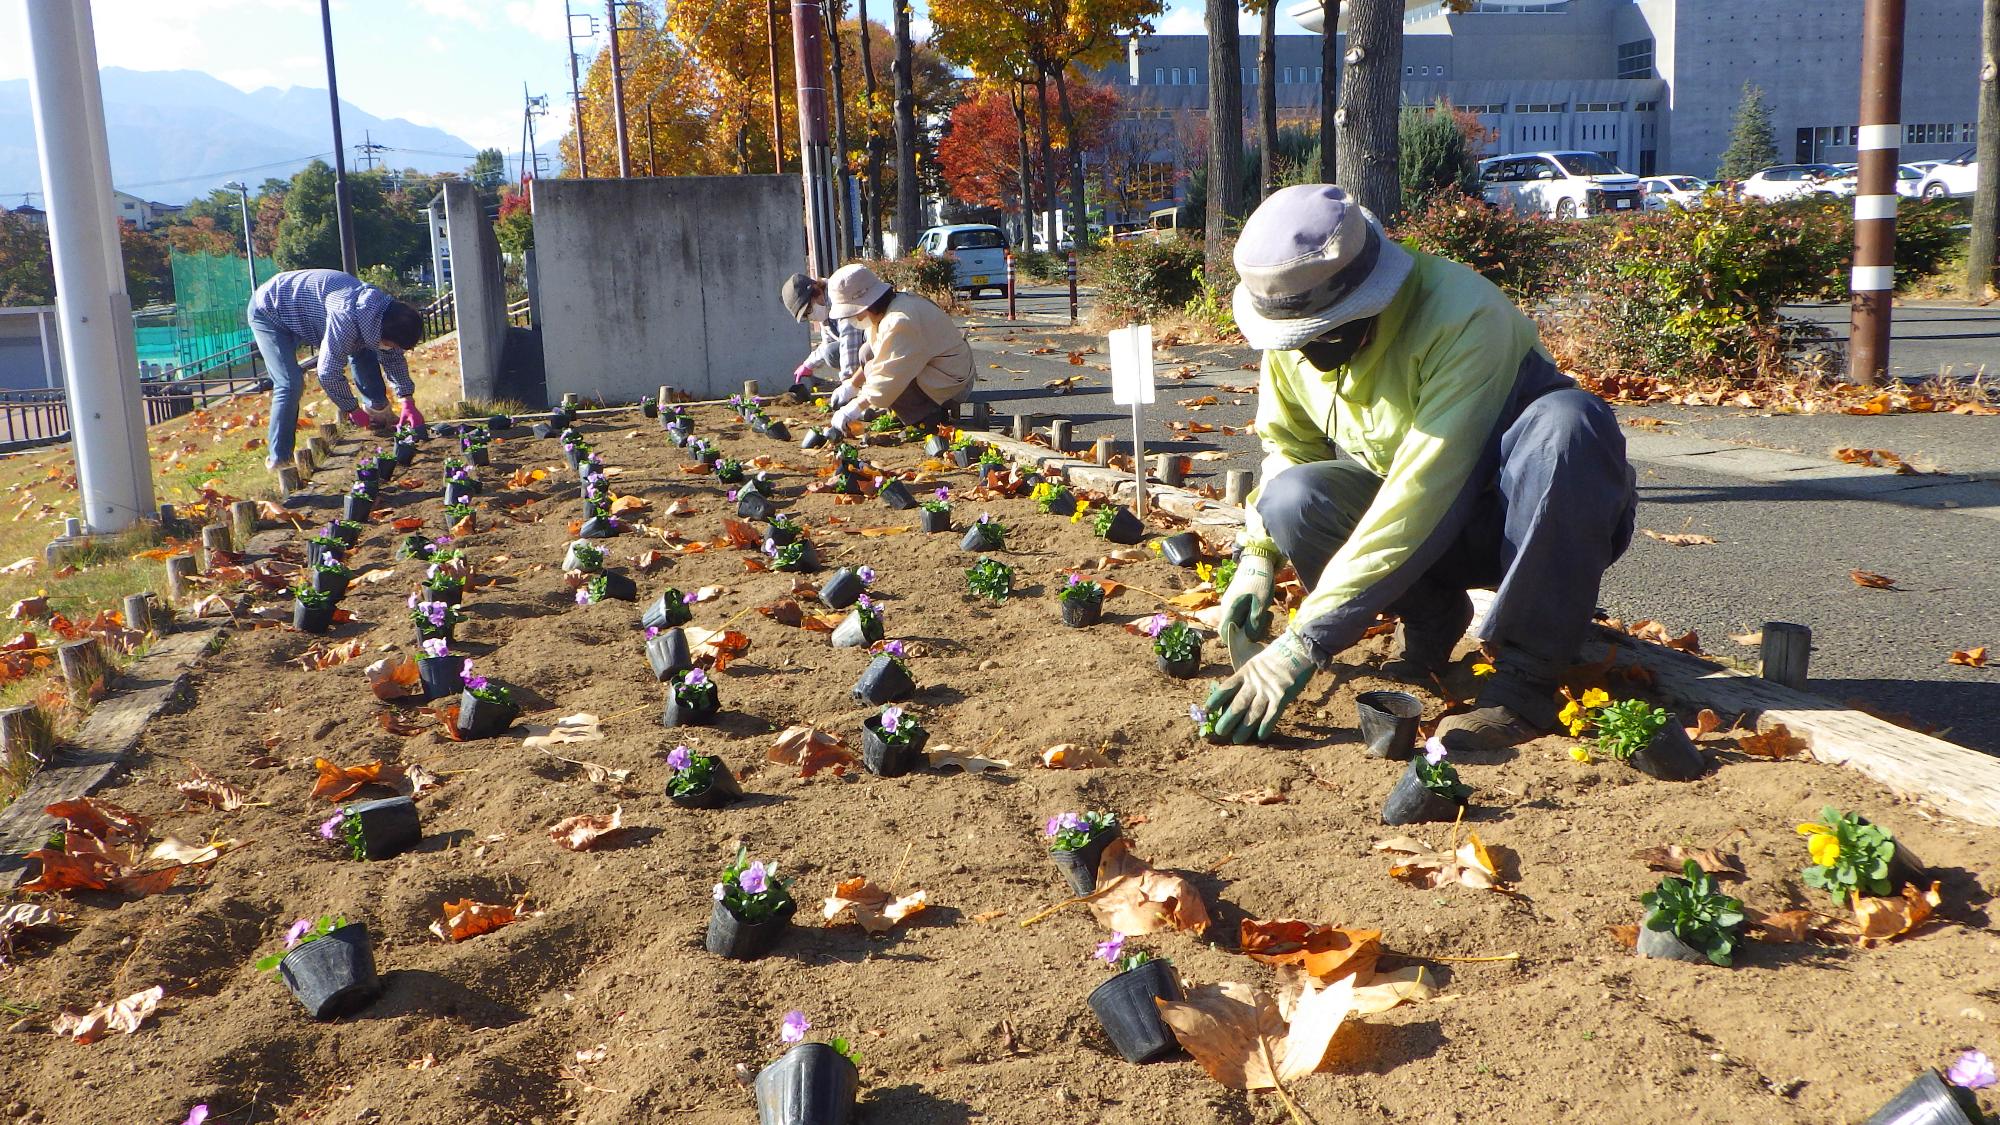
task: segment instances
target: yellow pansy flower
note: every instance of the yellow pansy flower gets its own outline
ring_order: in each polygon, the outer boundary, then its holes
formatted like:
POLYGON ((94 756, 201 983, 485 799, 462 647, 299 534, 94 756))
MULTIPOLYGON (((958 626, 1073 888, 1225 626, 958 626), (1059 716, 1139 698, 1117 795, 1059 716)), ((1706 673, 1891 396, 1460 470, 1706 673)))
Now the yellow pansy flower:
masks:
POLYGON ((1559 713, 1559 721, 1568 726, 1574 727, 1580 721, 1582 706, 1575 700, 1568 701, 1559 713))
POLYGON ((1586 691, 1581 700, 1582 706, 1586 709, 1597 709, 1607 706, 1611 701, 1610 695, 1605 690, 1592 688, 1586 691))
POLYGON ((1071 516, 1070 522, 1074 524, 1079 523, 1092 504, 1088 501, 1079 501, 1071 516))
POLYGON ((1809 853, 1815 864, 1826 867, 1831 867, 1840 859, 1841 849, 1837 837, 1829 834, 1815 834, 1808 838, 1809 853))
POLYGON ((1572 759, 1580 763, 1590 763, 1593 759, 1587 747, 1579 745, 1571 748, 1569 752, 1572 759))
POLYGON ((1494 674, 1496 670, 1492 664, 1481 662, 1473 663, 1471 670, 1474 677, 1481 677, 1494 674))
POLYGON ((1204 562, 1198 562, 1195 568, 1198 579, 1203 582, 1214 582, 1215 569, 1211 564, 1204 562))

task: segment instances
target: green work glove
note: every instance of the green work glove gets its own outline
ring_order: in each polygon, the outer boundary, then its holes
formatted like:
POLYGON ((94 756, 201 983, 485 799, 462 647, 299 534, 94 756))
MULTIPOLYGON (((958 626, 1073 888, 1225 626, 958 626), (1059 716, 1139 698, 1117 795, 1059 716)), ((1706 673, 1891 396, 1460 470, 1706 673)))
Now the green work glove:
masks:
POLYGON ((1223 706, 1213 725, 1216 737, 1240 744, 1268 740, 1279 718, 1305 687, 1317 666, 1308 643, 1296 633, 1289 630, 1248 660, 1237 672, 1213 690, 1206 703, 1210 713, 1223 706))
POLYGON ((1268 634, 1271 618, 1270 607, 1273 599, 1277 561, 1262 554, 1244 553, 1239 561, 1234 576, 1222 596, 1220 626, 1226 644, 1233 633, 1241 633, 1259 640, 1268 634))

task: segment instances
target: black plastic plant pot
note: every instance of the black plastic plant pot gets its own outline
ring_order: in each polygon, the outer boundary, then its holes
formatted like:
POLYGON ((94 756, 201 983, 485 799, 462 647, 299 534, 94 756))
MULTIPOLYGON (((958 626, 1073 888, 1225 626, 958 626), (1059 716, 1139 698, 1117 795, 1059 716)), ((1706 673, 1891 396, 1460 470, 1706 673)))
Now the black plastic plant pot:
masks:
POLYGON ((907 485, 900 479, 891 479, 879 489, 879 497, 884 504, 894 510, 909 510, 917 507, 917 502, 908 489, 907 485))
POLYGON ((318 566, 333 562, 339 562, 343 560, 345 553, 345 549, 338 546, 330 547, 315 543, 308 543, 307 562, 308 566, 318 566))
POLYGON ((311 606, 304 602, 295 600, 293 620, 294 627, 307 633, 324 634, 330 630, 335 606, 331 601, 322 606, 311 606))
POLYGON ((1415 695, 1399 691, 1369 691, 1356 696, 1358 726, 1367 756, 1406 762, 1414 756, 1419 722, 1422 715, 1422 703, 1415 695))
POLYGON ((690 651, 683 630, 677 627, 666 629, 647 640, 645 647, 648 661, 657 681, 665 681, 671 678, 675 673, 685 671, 693 667, 690 651))
POLYGON ((1094 989, 1087 1000, 1115 1049, 1129 1063, 1145 1063, 1166 1057, 1179 1051, 1179 1042, 1163 1020, 1155 999, 1178 1002, 1184 998, 1176 972, 1169 961, 1156 959, 1119 974, 1094 989))
POLYGON ((542 439, 550 437, 556 433, 556 429, 547 422, 543 421, 534 423, 530 427, 531 436, 538 439, 542 439))
POLYGON ((924 762, 923 749, 930 732, 921 730, 914 732, 905 744, 891 744, 882 737, 879 717, 873 717, 863 722, 863 762, 870 772, 885 778, 901 776, 924 762))
POLYGON ((328 570, 315 570, 312 575, 312 589, 328 595, 337 601, 342 598, 347 590, 350 579, 349 574, 328 570))
POLYGON ((351 547, 358 542, 365 529, 359 526, 350 526, 343 524, 336 524, 333 529, 333 536, 346 546, 351 547))
POLYGON ((1101 618, 1103 603, 1102 597, 1091 599, 1059 599, 1061 618, 1065 626, 1072 628, 1084 628, 1097 624, 1101 618))
POLYGON ((1663 930, 1655 929, 1641 922, 1636 939, 1636 950, 1639 955, 1650 958, 1674 960, 1694 964, 1707 965, 1713 964, 1705 952, 1681 940, 1671 929, 1663 930))
POLYGON ((822 446, 828 441, 828 436, 823 429, 814 428, 808 430, 801 441, 800 448, 804 450, 812 450, 822 446))
POLYGON ((678 595, 663 593, 643 611, 640 621, 641 627, 662 629, 683 624, 691 619, 691 612, 678 595))
POLYGON ((440 638, 448 642, 455 640, 455 624, 448 622, 440 627, 433 627, 426 624, 418 626, 416 630, 416 637, 418 645, 427 640, 440 638))
POLYGON ((398 548, 398 557, 428 560, 435 552, 429 538, 421 534, 413 533, 404 537, 398 548))
POLYGON ((715 901, 705 938, 705 948, 711 953, 733 960, 756 960, 767 954, 777 943, 788 928, 796 911, 796 903, 787 901, 773 917, 759 922, 747 922, 737 916, 722 901, 715 901))
POLYGON ((707 695, 705 702, 698 704, 684 703, 676 692, 670 688, 662 714, 662 724, 667 727, 698 726, 712 725, 719 711, 719 692, 712 692, 707 695))
POLYGON ((961 550, 979 552, 1002 549, 1003 535, 1002 542, 994 542, 988 539, 985 524, 973 523, 961 539, 961 550))
POLYGON ((463 738, 478 739, 498 736, 512 726, 519 714, 519 707, 513 704, 504 704, 477 698, 468 689, 460 695, 460 708, 456 729, 463 738))
POLYGON ((844 609, 853 605, 866 587, 855 568, 844 567, 835 571, 819 588, 819 598, 829 609, 844 609))
POLYGON ((575 447, 564 447, 564 458, 568 466, 573 469, 578 469, 582 465, 587 454, 575 447))
POLYGON ((422 832, 417 808, 412 797, 400 796, 350 805, 345 815, 359 819, 366 858, 372 860, 388 859, 413 847, 422 840, 422 832))
POLYGON ((1202 541, 1195 532, 1181 532, 1160 540, 1161 555, 1171 564, 1182 567, 1193 567, 1200 560, 1202 551, 1202 541))
POLYGON ((447 505, 466 503, 474 493, 463 484, 459 482, 452 482, 445 486, 443 494, 443 502, 447 505))
POLYGON ((810 1042, 798 1045, 759 1072, 754 1082, 760 1125, 850 1125, 858 1089, 858 1072, 853 1063, 826 1043, 810 1042))
POLYGON ((880 617, 872 615, 865 616, 857 609, 849 614, 833 632, 830 638, 832 646, 838 648, 866 648, 883 639, 883 632, 880 617))
POLYGON ((610 516, 592 516, 584 521, 578 531, 579 536, 583 538, 609 538, 617 535, 620 531, 610 516))
POLYGON ((462 605, 464 589, 463 585, 434 585, 426 584, 424 588, 426 600, 440 602, 450 605, 462 605))
POLYGON ((766 527, 766 536, 776 546, 782 547, 799 538, 801 531, 798 527, 780 527, 773 524, 766 527))
POLYGON ((820 562, 816 549, 810 540, 806 539, 804 549, 800 554, 796 563, 789 565, 775 565, 774 569, 794 573, 812 573, 818 570, 820 566, 820 562))
POLYGON ((658 417, 659 413, 659 408, 657 402, 642 402, 641 407, 643 417, 650 419, 658 417))
POLYGON ((739 492, 737 503, 737 515, 745 519, 766 520, 776 512, 777 508, 770 498, 758 491, 745 489, 739 492))
POLYGON ((408 466, 413 462, 417 446, 412 442, 398 442, 393 446, 394 459, 399 466, 408 466))
POLYGON ((1127 545, 1139 544, 1144 535, 1144 527, 1137 517, 1128 509, 1121 506, 1116 512, 1105 532, 1104 538, 1111 542, 1127 545))
POLYGON ((1089 894, 1096 889, 1097 872, 1102 854, 1111 842, 1120 836, 1120 828, 1115 824, 1092 835, 1082 847, 1075 849, 1050 849, 1051 858, 1062 871, 1074 892, 1078 894, 1089 894))
POLYGON ((949 442, 943 436, 934 434, 926 440, 924 447, 925 453, 932 457, 941 457, 949 452, 949 442))
POLYGON ((466 451, 466 458, 469 464, 476 466, 490 466, 490 453, 488 447, 482 445, 473 447, 466 451))
POLYGON ((909 674, 892 656, 880 655, 875 658, 861 676, 853 688, 853 697, 863 702, 877 705, 910 698, 915 693, 915 684, 909 674))
POLYGON ((1462 804, 1433 792, 1424 785, 1413 760, 1399 778, 1386 800, 1381 816, 1382 822, 1387 825, 1403 825, 1416 823, 1455 820, 1462 804))
POLYGON ((638 591, 636 581, 629 576, 615 573, 603 573, 604 599, 635 602, 638 591))
POLYGON ((1069 516, 1075 512, 1077 502, 1075 496, 1065 491, 1051 499, 1048 509, 1048 515, 1069 516))
POLYGON ((1667 781, 1688 781, 1699 777, 1708 769, 1705 758, 1689 737, 1676 715, 1669 714, 1665 723, 1645 746, 1634 752, 1626 761, 1630 766, 1657 779, 1667 781))
POLYGON ((946 533, 952 530, 951 514, 949 510, 935 510, 925 509, 920 515, 920 528, 925 533, 946 533))
POLYGON ((367 519, 372 509, 372 502, 368 497, 349 494, 343 500, 343 518, 359 522, 367 519))
POLYGON ((764 433, 772 439, 782 441, 789 441, 791 437, 789 429, 782 421, 773 420, 765 426, 764 433))
POLYGON ((1890 1100, 1883 1108, 1867 1119, 1864 1125, 1981 1125, 1985 1121, 1973 1091, 1945 1082, 1935 1070, 1926 1070, 1890 1100))
POLYGON ((710 774, 709 783, 702 788, 683 794, 674 793, 669 787, 668 794, 669 800, 678 807, 696 809, 711 809, 723 807, 742 798, 742 791, 732 772, 718 759, 710 774))
POLYGON ((515 423, 511 416, 503 414, 495 414, 488 417, 486 424, 487 428, 494 432, 504 432, 512 429, 515 423))
POLYGON ((459 656, 419 657, 418 664, 419 678, 425 700, 444 698, 460 693, 463 689, 462 675, 464 658, 459 656))
POLYGON ((1192 679, 1198 676, 1203 664, 1198 643, 1195 650, 1188 658, 1178 660, 1170 659, 1165 655, 1156 653, 1156 662, 1160 670, 1167 676, 1177 679, 1192 679))
POLYGON ((320 938, 297 946, 279 963, 279 977, 315 1020, 331 1020, 367 1007, 379 993, 382 987, 377 975, 368 931, 363 923, 351 923, 334 930, 320 938))
POLYGON ((696 457, 696 462, 710 468, 715 467, 722 459, 720 453, 713 449, 707 449, 696 457))
POLYGON ((959 448, 951 451, 950 457, 953 464, 959 467, 968 467, 974 463, 980 455, 981 451, 970 448, 959 448))

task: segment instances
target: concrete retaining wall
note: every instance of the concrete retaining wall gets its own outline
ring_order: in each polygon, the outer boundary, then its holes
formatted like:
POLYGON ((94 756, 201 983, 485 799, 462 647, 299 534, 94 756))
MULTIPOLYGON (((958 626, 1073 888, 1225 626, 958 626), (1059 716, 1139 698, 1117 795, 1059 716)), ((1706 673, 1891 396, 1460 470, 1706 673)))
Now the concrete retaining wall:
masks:
POLYGON ((506 290, 496 237, 472 183, 447 183, 444 187, 445 211, 451 258, 455 321, 458 329, 462 396, 469 401, 490 402, 500 397, 503 354, 508 327, 506 290))
POLYGON ((632 401, 666 383, 708 399, 732 392, 747 378, 782 383, 809 348, 807 330, 788 317, 778 299, 779 283, 805 263, 802 190, 797 176, 762 175, 611 180, 535 180, 533 186, 539 302, 549 397, 574 391, 587 400, 632 401))

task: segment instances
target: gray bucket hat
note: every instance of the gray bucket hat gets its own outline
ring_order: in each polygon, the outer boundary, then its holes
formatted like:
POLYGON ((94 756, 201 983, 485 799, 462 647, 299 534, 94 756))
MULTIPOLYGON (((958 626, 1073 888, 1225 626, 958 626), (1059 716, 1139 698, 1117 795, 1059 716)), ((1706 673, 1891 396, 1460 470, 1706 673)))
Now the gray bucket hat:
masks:
POLYGON ((1378 220, 1337 185, 1315 184, 1286 187, 1269 196, 1246 221, 1233 253, 1240 280, 1231 300, 1237 323, 1251 346, 1266 350, 1293 350, 1334 328, 1381 313, 1393 299, 1415 264, 1407 252, 1384 234, 1378 220))
POLYGON ((781 300, 788 313, 798 321, 806 320, 811 306, 815 280, 805 273, 794 273, 787 278, 781 287, 781 300))

